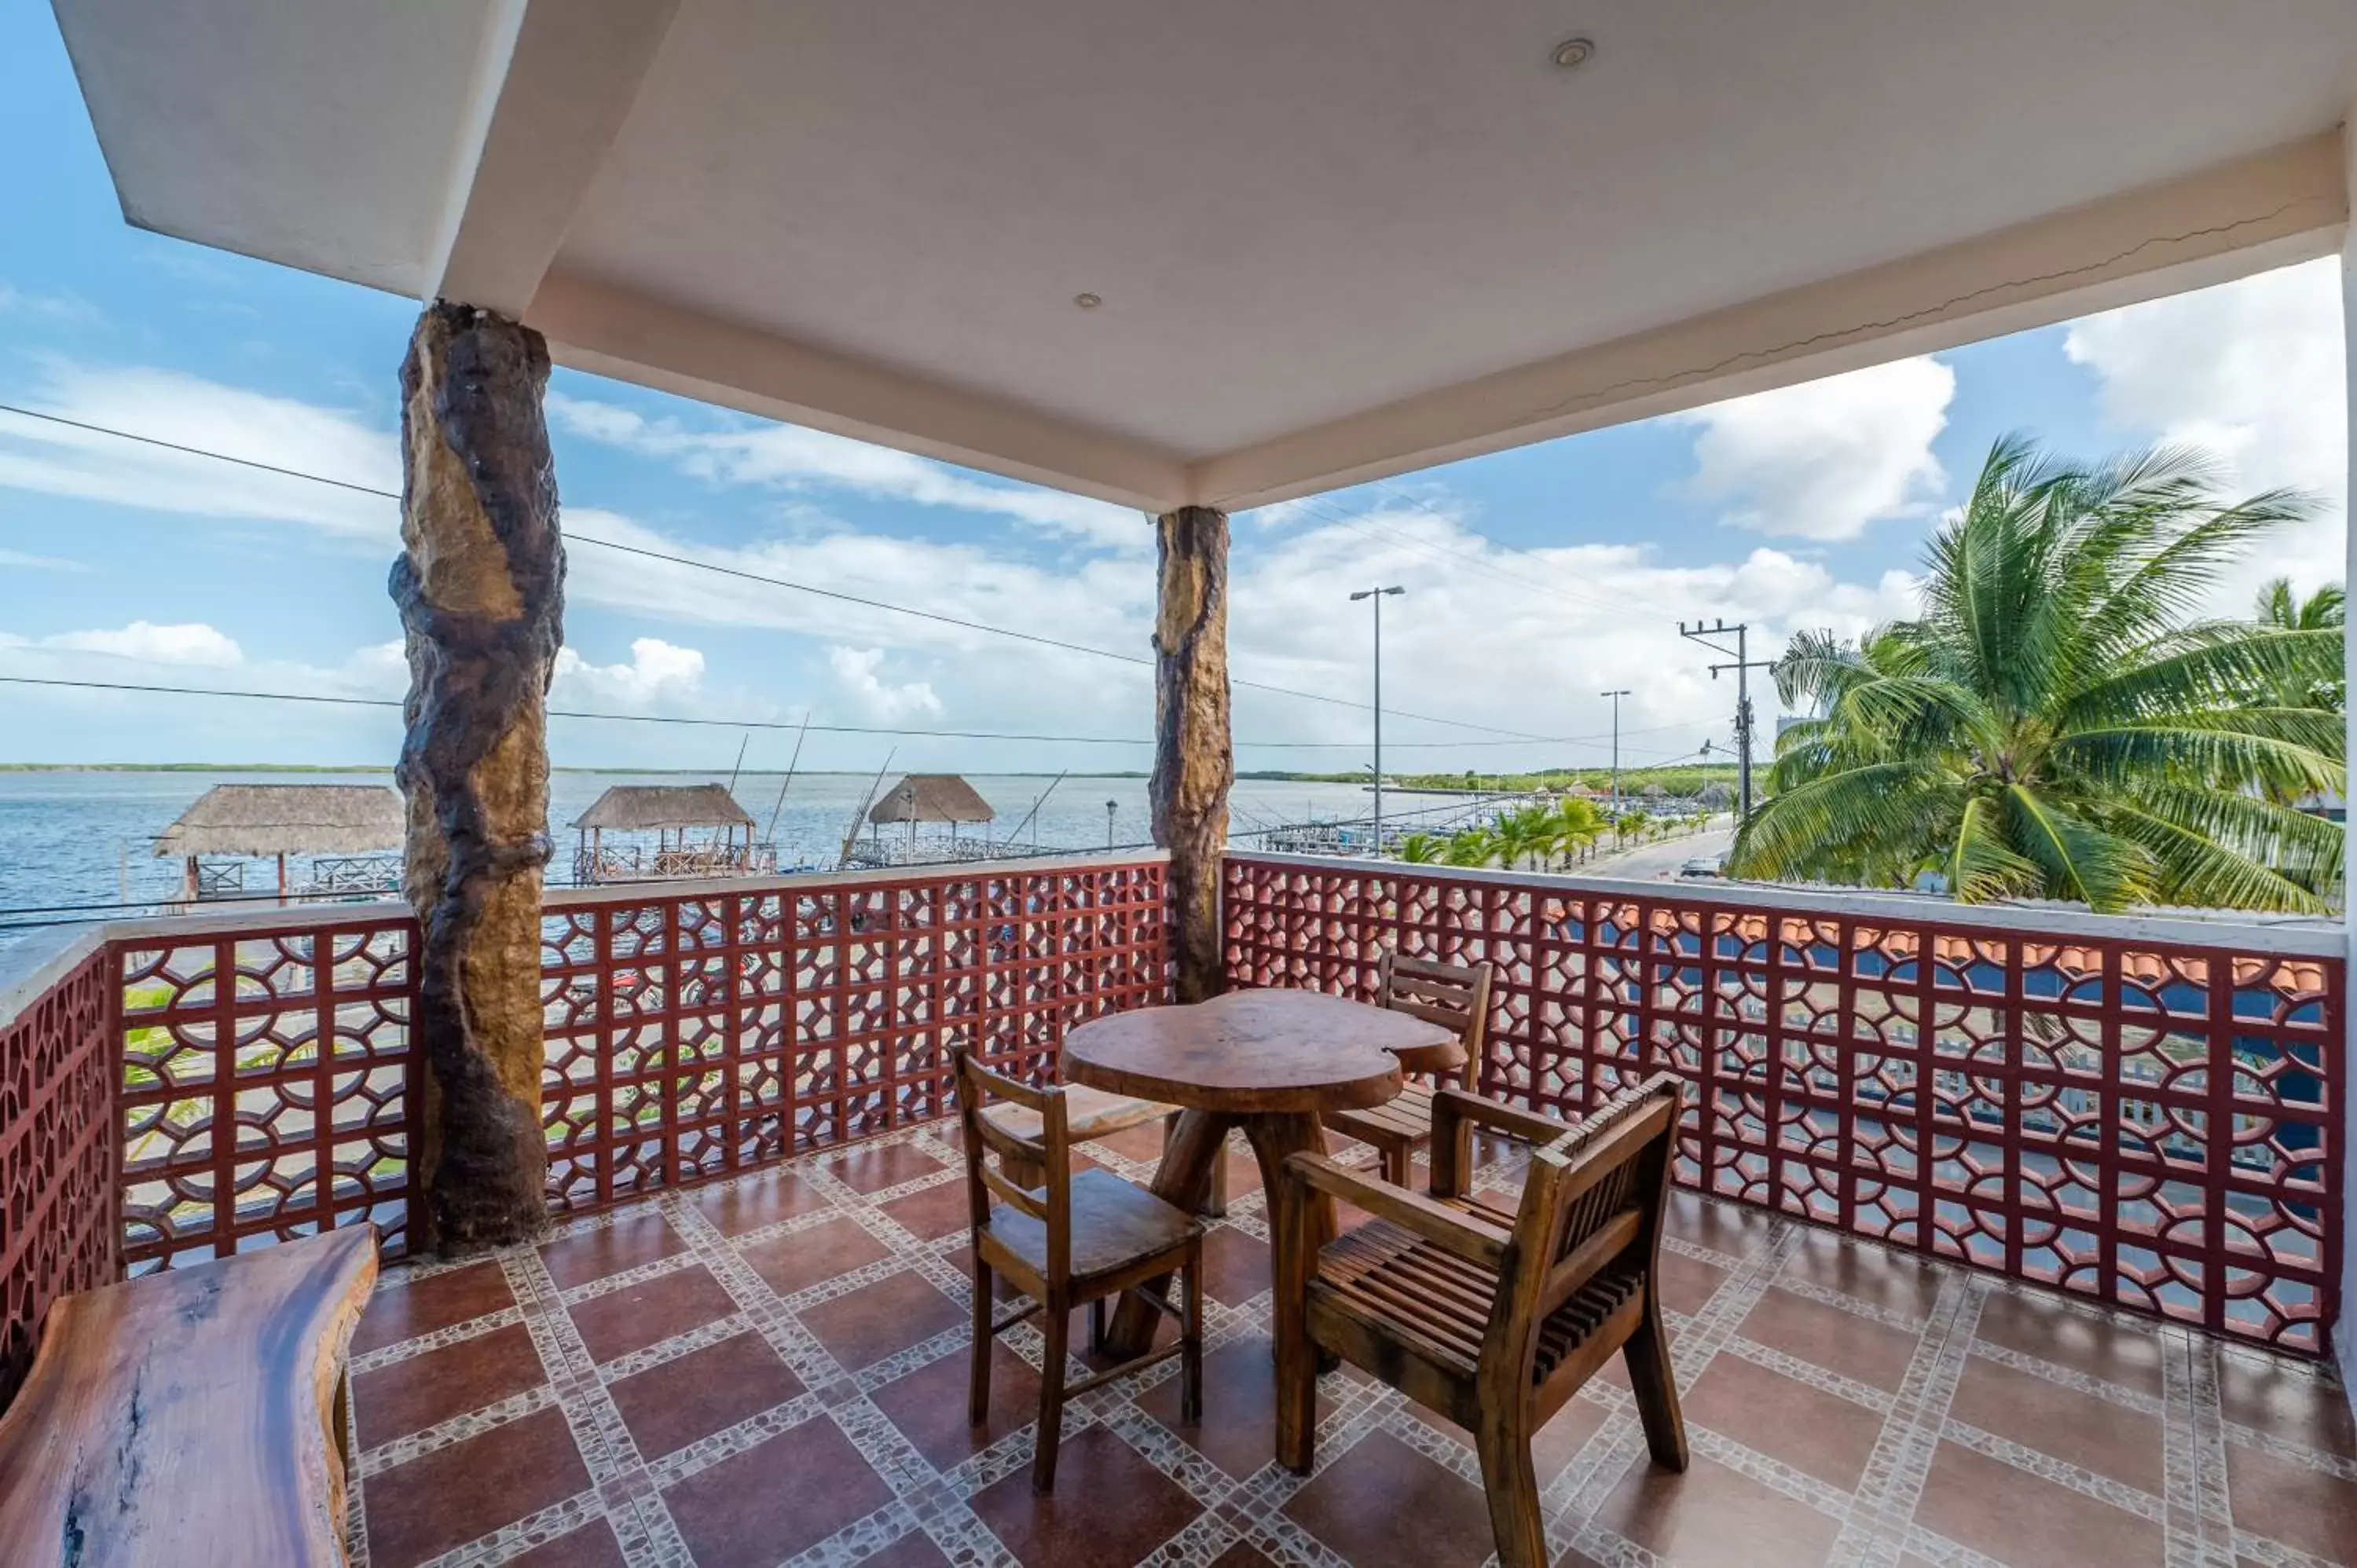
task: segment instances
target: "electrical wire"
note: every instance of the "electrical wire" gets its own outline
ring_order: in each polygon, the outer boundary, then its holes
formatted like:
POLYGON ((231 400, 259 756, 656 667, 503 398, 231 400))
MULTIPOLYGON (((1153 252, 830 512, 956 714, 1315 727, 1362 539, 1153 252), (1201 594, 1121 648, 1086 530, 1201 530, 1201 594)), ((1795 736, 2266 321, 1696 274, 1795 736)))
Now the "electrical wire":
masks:
MULTIPOLYGON (((733 567, 576 532, 565 534, 567 543, 586 544, 651 560, 654 560, 1053 649, 1151 668, 1156 661, 1149 657, 1048 637, 733 567)), ((307 472, 0 402, 0 412, 361 494, 399 501, 402 492, 307 472)), ((1385 712, 1391 717, 1493 734, 1516 739, 1553 743, 1553 738, 1463 720, 1392 709, 1385 712)), ((1235 678, 1234 686, 1371 713, 1371 703, 1235 678)))

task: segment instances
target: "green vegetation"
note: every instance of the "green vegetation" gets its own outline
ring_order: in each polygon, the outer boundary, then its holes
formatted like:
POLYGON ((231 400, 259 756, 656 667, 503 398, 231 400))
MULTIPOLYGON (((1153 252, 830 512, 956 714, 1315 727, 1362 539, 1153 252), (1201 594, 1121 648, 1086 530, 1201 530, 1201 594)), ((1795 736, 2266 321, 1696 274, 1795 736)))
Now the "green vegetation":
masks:
MULTIPOLYGON (((1612 775, 1608 768, 1567 767, 1512 773, 1478 772, 1404 774, 1386 772, 1386 789, 1486 793, 1533 793, 1540 790, 1559 791, 1575 782, 1601 795, 1609 795, 1612 775)), ((1648 787, 1659 786, 1667 796, 1691 800, 1715 782, 1733 789, 1738 772, 1733 764, 1695 764, 1622 769, 1620 778, 1624 800, 1641 796, 1648 787)), ((1238 779, 1346 784, 1368 782, 1365 772, 1322 773, 1262 771, 1238 774, 1238 779)))
POLYGON ((1824 634, 1794 639, 1774 671, 1786 703, 1824 715, 1792 726, 1780 740, 1766 801, 1741 828, 1728 869, 1733 875, 1904 886, 1932 869, 1965 902, 2032 896, 2081 901, 2106 912, 2152 903, 2320 912, 2341 879, 2343 830, 2289 803, 2345 786, 2340 695, 2343 635, 2337 603, 2300 605, 2286 587, 2254 622, 2195 618, 2220 570, 2270 531, 2314 510, 2307 497, 2280 490, 2227 502, 2200 454, 2164 447, 2093 467, 2063 462, 2013 436, 1994 446, 1961 516, 1939 531, 1928 551, 1921 618, 1878 627, 1855 645, 1824 634))
POLYGON ((1707 826, 1712 814, 1706 811, 1672 818, 1656 818, 1641 811, 1625 812, 1616 823, 1595 802, 1581 797, 1566 797, 1553 807, 1534 806, 1503 815, 1492 825, 1468 828, 1445 836, 1416 832, 1400 841, 1397 858, 1407 863, 1540 870, 1558 869, 1590 858, 1599 842, 1609 834, 1618 845, 1707 826))

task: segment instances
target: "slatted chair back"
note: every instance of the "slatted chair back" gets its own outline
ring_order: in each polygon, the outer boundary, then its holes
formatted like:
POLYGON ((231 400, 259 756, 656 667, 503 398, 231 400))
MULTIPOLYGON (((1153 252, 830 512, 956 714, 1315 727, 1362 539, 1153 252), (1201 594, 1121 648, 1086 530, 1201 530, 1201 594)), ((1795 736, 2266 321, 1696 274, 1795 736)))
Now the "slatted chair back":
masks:
POLYGON ((1661 1074, 1617 1094, 1552 1142, 1534 1148, 1515 1221, 1511 1279, 1503 1282, 1493 1311, 1486 1362, 1493 1351, 1518 1365, 1528 1365, 1547 1317, 1615 1266, 1650 1280, 1654 1272, 1670 1179, 1680 1104, 1680 1086, 1672 1075, 1661 1074))
POLYGON ((1495 967, 1488 962, 1462 965, 1405 956, 1387 948, 1382 954, 1379 971, 1379 1004, 1444 1026, 1458 1034, 1465 1046, 1466 1059, 1456 1079, 1459 1086, 1469 1090, 1476 1085, 1485 1044, 1495 967))
POLYGON ((988 1228, 993 1197, 1042 1223, 1047 1234, 1049 1275, 1061 1281, 1071 1273, 1071 1176, 1069 1120, 1063 1087, 1039 1089, 984 1067, 963 1047, 953 1052, 954 1080, 967 1168, 971 1226, 977 1231, 988 1228), (1031 1111, 1039 1117, 1040 1133, 1037 1139, 1022 1137, 981 1113, 992 1102, 1008 1102, 1031 1111), (1042 1175, 1041 1187, 1028 1188, 1004 1174, 1008 1166, 1042 1175), (994 1168, 986 1155, 996 1154, 1000 1165, 994 1168))

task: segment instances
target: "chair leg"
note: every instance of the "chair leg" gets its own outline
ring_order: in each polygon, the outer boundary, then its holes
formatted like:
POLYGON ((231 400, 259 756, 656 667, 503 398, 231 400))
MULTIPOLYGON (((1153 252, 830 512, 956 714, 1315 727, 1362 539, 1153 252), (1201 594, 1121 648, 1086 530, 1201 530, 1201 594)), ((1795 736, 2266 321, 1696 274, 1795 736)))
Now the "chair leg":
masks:
POLYGON ((1318 1349, 1308 1329, 1306 1311, 1308 1283, 1315 1267, 1315 1240, 1308 1212, 1312 1205, 1281 1181, 1269 1193, 1276 1235, 1275 1294, 1276 1403, 1275 1457, 1280 1464, 1297 1474, 1308 1474, 1314 1462, 1318 1349))
POLYGON ((1106 1331, 1108 1297, 1097 1297, 1089 1304, 1089 1348, 1092 1354, 1102 1354, 1106 1331))
POLYGON ((969 1424, 979 1427, 987 1423, 991 1372, 994 1310, 993 1272, 976 1257, 974 1269, 974 1311, 972 1359, 970 1377, 969 1424))
POLYGON ((1380 1149, 1382 1176, 1386 1183, 1403 1188, 1411 1188, 1413 1185, 1413 1169, 1414 1145, 1412 1142, 1398 1141, 1385 1143, 1380 1149))
POLYGON ((1491 1513, 1500 1568, 1544 1568, 1547 1562, 1540 1496, 1531 1449, 1531 1434, 1491 1411, 1481 1429, 1475 1434, 1483 1477, 1485 1497, 1491 1513))
POLYGON ((1185 1319, 1182 1335, 1181 1365, 1181 1422, 1189 1424, 1200 1423, 1202 1405, 1202 1320, 1203 1307, 1202 1250, 1200 1237, 1189 1251, 1185 1269, 1185 1319))
POLYGON ((1674 1472, 1684 1472, 1688 1466, 1688 1449, 1668 1346, 1665 1324, 1657 1301, 1651 1296, 1650 1283, 1644 1319, 1624 1347, 1627 1368, 1651 1454, 1654 1462, 1674 1472))
POLYGON ((1042 1329, 1045 1344, 1040 1407, 1036 1435, 1032 1486, 1036 1494, 1048 1494, 1053 1487, 1063 1410, 1070 1304, 1059 1298, 1051 1298, 1047 1305, 1042 1329))

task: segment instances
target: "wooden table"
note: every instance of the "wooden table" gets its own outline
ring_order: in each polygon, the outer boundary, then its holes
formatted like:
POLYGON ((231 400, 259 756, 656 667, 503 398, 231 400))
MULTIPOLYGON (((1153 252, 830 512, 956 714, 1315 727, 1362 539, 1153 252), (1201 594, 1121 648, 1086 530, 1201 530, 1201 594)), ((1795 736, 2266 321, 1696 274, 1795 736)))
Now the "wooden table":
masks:
MULTIPOLYGON (((1062 1048, 1062 1074, 1068 1081, 1179 1106, 1181 1112, 1151 1190, 1190 1214, 1200 1208, 1230 1128, 1243 1128, 1258 1159, 1275 1234, 1282 1162, 1295 1151, 1324 1152, 1320 1112, 1382 1105, 1401 1091, 1403 1071, 1443 1072, 1462 1065, 1463 1047, 1453 1032, 1414 1016, 1319 993, 1286 990, 1251 990, 1227 993, 1199 1004, 1140 1009, 1090 1021, 1070 1031, 1062 1048)), ((1120 1359, 1141 1354, 1150 1344, 1157 1315, 1138 1300, 1124 1297, 1104 1348, 1120 1359)), ((1320 1197, 1310 1233, 1319 1246, 1335 1233, 1332 1200, 1320 1197)))

